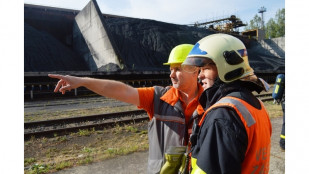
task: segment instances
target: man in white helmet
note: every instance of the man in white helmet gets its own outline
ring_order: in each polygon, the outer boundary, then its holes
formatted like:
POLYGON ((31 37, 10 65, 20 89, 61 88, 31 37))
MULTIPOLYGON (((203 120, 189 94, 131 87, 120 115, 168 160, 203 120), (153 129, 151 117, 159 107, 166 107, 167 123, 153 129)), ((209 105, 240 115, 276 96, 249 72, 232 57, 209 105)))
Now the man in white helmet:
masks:
POLYGON ((168 61, 165 65, 170 65, 170 76, 173 86, 163 87, 158 86, 143 88, 134 88, 121 82, 110 80, 87 78, 49 74, 49 77, 59 79, 58 83, 54 91, 60 91, 63 95, 67 91, 83 86, 100 95, 112 98, 135 105, 139 108, 146 110, 150 118, 148 134, 149 144, 148 173, 160 173, 161 168, 165 162, 164 154, 170 146, 178 147, 179 146, 186 146, 189 138, 188 129, 192 127, 191 117, 198 104, 198 99, 203 91, 202 87, 197 81, 198 72, 186 72, 182 70, 181 63, 185 60, 187 55, 194 46, 190 44, 182 44, 175 47, 171 52, 168 61))
POLYGON ((214 34, 206 37, 197 42, 182 65, 184 70, 190 72, 194 72, 200 70, 199 77, 205 89, 199 100, 205 111, 201 119, 196 123, 190 140, 192 145, 191 164, 191 174, 206 174, 231 173, 233 174, 268 173, 269 167, 271 133, 272 129, 268 114, 262 102, 253 95, 252 91, 260 92, 263 90, 268 90, 268 84, 263 80, 256 77, 253 70, 249 65, 247 53, 245 46, 238 38, 225 34, 214 34))

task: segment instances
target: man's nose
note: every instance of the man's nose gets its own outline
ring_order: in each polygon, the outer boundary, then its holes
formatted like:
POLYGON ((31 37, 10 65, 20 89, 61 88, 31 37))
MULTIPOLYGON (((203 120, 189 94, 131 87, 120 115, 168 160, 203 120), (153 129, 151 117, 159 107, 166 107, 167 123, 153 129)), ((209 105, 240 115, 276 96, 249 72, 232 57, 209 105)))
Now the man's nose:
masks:
POLYGON ((175 77, 175 71, 171 71, 170 74, 170 78, 175 77))
POLYGON ((201 79, 199 80, 204 79, 205 76, 204 75, 201 70, 198 75, 198 78, 201 79))

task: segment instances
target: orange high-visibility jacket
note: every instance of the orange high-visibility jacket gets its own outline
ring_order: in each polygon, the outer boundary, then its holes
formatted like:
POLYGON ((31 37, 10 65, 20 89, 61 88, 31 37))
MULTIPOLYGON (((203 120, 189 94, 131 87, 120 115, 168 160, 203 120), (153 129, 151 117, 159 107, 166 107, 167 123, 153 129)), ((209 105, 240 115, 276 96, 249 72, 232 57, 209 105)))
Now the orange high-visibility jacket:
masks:
MULTIPOLYGON (((241 169, 241 173, 245 174, 254 173, 268 173, 269 169, 270 149, 271 133, 272 129, 268 114, 262 102, 260 100, 261 109, 255 108, 243 100, 235 97, 228 96, 223 98, 206 110, 198 126, 203 126, 202 124, 209 111, 215 108, 226 107, 232 108, 236 111, 244 126, 248 137, 248 144, 244 159, 242 163, 241 169)), ((207 173, 207 167, 203 166, 203 163, 198 162, 203 156, 209 154, 200 154, 192 156, 192 170, 191 174, 198 174, 207 173), (205 169, 206 171, 202 170, 205 169)), ((226 146, 228 147, 228 143, 226 146)), ((233 161, 230 162, 233 163, 233 161)))

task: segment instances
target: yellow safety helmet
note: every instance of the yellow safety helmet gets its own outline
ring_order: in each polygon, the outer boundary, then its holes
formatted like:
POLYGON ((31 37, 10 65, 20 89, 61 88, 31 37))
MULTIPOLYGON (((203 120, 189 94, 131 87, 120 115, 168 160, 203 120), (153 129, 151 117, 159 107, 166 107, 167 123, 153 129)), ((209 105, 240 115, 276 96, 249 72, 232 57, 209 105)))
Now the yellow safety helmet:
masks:
POLYGON ((226 34, 214 34, 207 36, 202 39, 196 43, 194 47, 191 51, 182 65, 185 69, 192 70, 196 70, 191 66, 201 67, 212 61, 216 64, 217 69, 219 78, 224 82, 230 82, 249 76, 254 75, 254 70, 250 66, 248 60, 247 51, 245 45, 237 38, 233 36, 226 34))
POLYGON ((168 62, 167 63, 163 63, 163 65, 168 65, 178 63, 183 63, 184 59, 185 60, 189 53, 192 49, 195 46, 191 44, 182 44, 180 45, 179 45, 173 48, 169 56, 168 62))

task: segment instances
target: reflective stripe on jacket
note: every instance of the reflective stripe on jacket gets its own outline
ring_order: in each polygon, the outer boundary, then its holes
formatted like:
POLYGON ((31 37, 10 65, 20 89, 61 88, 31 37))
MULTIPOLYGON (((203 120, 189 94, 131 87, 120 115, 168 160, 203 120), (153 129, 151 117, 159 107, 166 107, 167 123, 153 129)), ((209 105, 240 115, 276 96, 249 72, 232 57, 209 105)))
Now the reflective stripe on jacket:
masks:
POLYGON ((149 173, 159 173, 161 168, 165 162, 164 153, 169 146, 182 146, 186 144, 185 139, 185 135, 187 135, 187 130, 185 122, 185 118, 181 104, 179 100, 174 106, 171 105, 159 99, 161 97, 171 88, 167 87, 166 88, 155 86, 154 107, 154 115, 148 125, 149 150, 148 168, 147 171, 149 173))
MULTIPOLYGON (((270 139, 272 130, 271 125, 268 114, 262 102, 260 102, 262 109, 257 109, 252 106, 243 100, 235 97, 228 96, 221 99, 209 108, 207 109, 198 125, 201 126, 208 112, 214 108, 225 107, 233 108, 236 112, 245 127, 248 138, 248 144, 244 160, 241 167, 241 173, 245 174, 256 173, 268 173, 269 169, 270 149, 270 139)), ((201 174, 208 173, 204 171, 196 164, 198 159, 192 157, 192 174, 201 174)), ((202 153, 198 156, 203 155, 202 153)))

